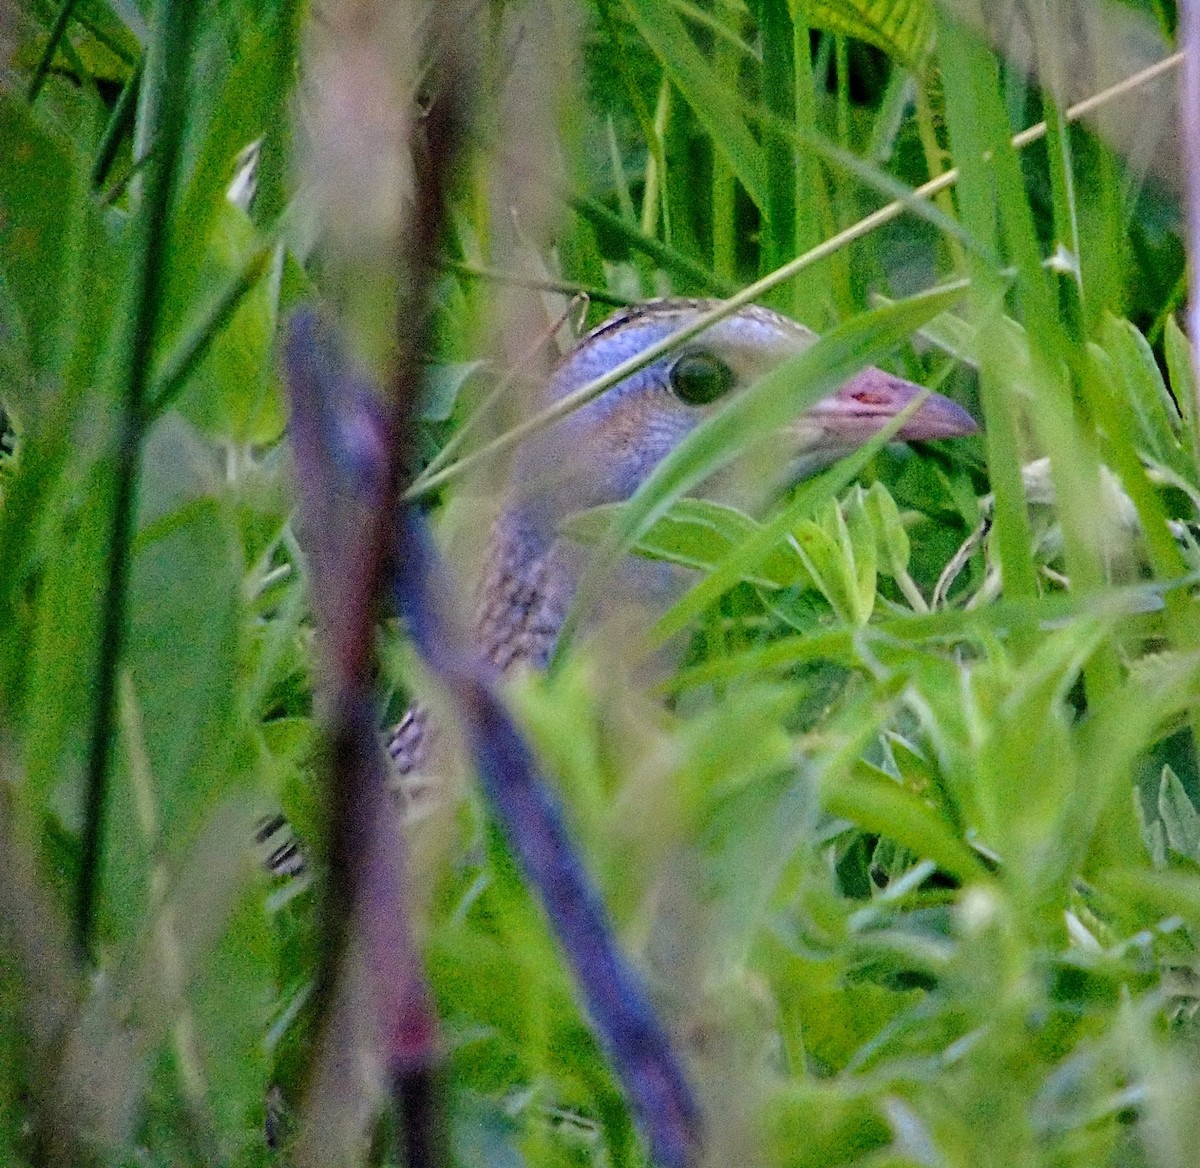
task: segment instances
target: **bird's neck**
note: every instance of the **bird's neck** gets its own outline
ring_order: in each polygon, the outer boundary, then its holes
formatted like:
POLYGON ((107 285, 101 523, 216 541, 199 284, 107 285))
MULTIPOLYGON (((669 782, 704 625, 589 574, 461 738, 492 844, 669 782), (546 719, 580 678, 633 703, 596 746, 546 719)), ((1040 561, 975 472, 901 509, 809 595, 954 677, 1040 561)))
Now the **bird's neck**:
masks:
POLYGON ((514 507, 502 514, 493 527, 480 590, 476 624, 480 648, 501 673, 522 661, 540 669, 548 663, 575 590, 578 575, 569 546, 523 509, 514 507))

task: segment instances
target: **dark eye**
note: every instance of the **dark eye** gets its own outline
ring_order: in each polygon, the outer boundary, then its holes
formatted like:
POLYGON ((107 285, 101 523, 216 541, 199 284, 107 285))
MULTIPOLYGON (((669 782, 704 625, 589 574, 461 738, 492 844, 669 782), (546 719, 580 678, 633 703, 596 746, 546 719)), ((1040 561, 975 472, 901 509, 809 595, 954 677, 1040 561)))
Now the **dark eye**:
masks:
POLYGON ((671 367, 668 375, 671 388, 675 395, 686 404, 695 406, 706 405, 720 398, 731 389, 735 381, 735 373, 722 360, 707 352, 698 351, 682 354, 671 367))

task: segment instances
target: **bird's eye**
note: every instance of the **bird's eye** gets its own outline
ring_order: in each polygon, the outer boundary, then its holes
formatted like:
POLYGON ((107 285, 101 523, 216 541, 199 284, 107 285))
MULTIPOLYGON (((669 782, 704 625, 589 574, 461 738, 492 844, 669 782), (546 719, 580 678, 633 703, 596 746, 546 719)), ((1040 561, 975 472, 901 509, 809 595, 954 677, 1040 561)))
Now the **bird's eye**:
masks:
POLYGON ((708 352, 696 351, 682 354, 670 368, 669 379, 671 390, 680 400, 689 405, 698 406, 709 404, 726 394, 734 385, 735 375, 732 369, 717 357, 708 352))

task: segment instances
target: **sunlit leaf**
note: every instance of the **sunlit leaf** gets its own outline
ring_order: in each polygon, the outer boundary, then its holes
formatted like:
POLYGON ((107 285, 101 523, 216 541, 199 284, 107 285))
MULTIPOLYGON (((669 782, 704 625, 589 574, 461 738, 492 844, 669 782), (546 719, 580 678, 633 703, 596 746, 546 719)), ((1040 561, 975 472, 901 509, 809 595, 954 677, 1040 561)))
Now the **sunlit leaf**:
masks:
POLYGON ((825 0, 790 0, 794 11, 803 10, 810 25, 871 43, 911 64, 920 64, 929 50, 933 29, 932 11, 929 0, 847 0, 841 3, 830 3, 825 0))

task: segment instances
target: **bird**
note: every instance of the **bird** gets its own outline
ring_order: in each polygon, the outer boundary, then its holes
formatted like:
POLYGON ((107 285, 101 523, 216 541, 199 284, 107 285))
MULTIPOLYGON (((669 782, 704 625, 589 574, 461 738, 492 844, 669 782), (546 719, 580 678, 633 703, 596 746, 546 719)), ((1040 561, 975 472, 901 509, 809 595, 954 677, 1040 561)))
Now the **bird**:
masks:
MULTIPOLYGON (((558 423, 526 440, 515 458, 507 500, 492 528, 479 587, 474 623, 475 651, 498 678, 521 666, 543 668, 551 656, 572 599, 587 552, 559 533, 562 522, 577 511, 627 500, 655 467, 692 430, 760 376, 814 344, 817 335, 779 312, 751 303, 615 385, 558 423)), ((979 429, 972 415, 952 400, 878 368, 868 366, 791 423, 779 437, 784 454, 806 472, 851 451, 878 433, 919 395, 928 394, 895 434, 898 442, 967 436, 979 429)), ((581 339, 550 372, 540 405, 549 406, 697 320, 720 303, 714 299, 656 299, 617 312, 581 339)), ((395 785, 410 806, 422 799, 437 731, 427 707, 418 701, 384 736, 395 785)), ((258 841, 266 850, 266 867, 277 876, 302 872, 305 862, 297 842, 286 834, 282 815, 263 822, 258 841)))

